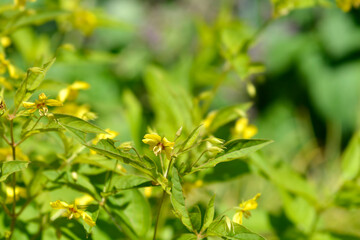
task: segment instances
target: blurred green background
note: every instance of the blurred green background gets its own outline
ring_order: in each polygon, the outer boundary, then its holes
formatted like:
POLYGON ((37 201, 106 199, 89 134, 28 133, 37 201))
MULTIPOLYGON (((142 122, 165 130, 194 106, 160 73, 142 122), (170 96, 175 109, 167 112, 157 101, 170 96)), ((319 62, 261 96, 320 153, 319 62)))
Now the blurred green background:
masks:
MULTIPOLYGON (((270 239, 307 239, 314 225, 318 230, 313 239, 360 239, 359 203, 360 195, 358 174, 350 179, 357 190, 347 193, 351 203, 345 202, 343 207, 333 206, 324 211, 318 222, 314 209, 303 198, 277 188, 280 181, 298 184, 298 188, 302 189, 304 178, 320 200, 329 198, 339 187, 343 152, 360 125, 360 11, 355 9, 346 14, 335 6, 300 9, 278 18, 272 18, 272 2, 265 0, 247 0, 229 1, 207 0, 85 0, 80 2, 71 0, 53 1, 39 1, 27 3, 29 8, 40 12, 47 11, 51 14, 60 14, 66 10, 79 11, 70 24, 60 18, 44 22, 42 18, 34 25, 24 27, 10 34, 12 45, 7 48, 8 57, 24 70, 56 55, 56 62, 47 75, 47 80, 43 87, 51 97, 56 97, 58 91, 76 80, 89 82, 92 88, 80 92, 78 102, 89 106, 98 116, 96 122, 99 126, 119 132, 118 141, 134 140, 136 146, 141 147, 141 139, 149 126, 171 137, 181 125, 188 132, 203 119, 191 119, 192 105, 194 100, 213 88, 220 76, 224 61, 221 52, 219 30, 225 25, 240 31, 239 40, 255 33, 256 37, 246 52, 253 62, 264 64, 266 71, 249 76, 246 81, 234 73, 228 73, 218 89, 208 111, 245 102, 253 102, 252 106, 248 113, 251 123, 258 127, 256 138, 272 139, 276 141, 253 158, 274 168, 285 170, 284 174, 279 181, 270 173, 266 176, 261 168, 248 166, 240 163, 219 165, 215 170, 202 176, 205 185, 188 195, 190 203, 208 198, 210 192, 215 192, 217 196, 218 211, 222 212, 261 191, 258 209, 250 219, 244 221, 244 225, 270 239), (256 95, 252 97, 247 88, 249 82, 256 87, 256 95), (91 11, 97 21, 84 14, 81 10, 91 11), (164 114, 168 108, 174 108, 172 117, 164 114)), ((216 132, 216 136, 229 139, 233 121, 216 132)), ((175 236, 170 229, 174 222, 168 222, 161 234, 165 239, 175 236)))

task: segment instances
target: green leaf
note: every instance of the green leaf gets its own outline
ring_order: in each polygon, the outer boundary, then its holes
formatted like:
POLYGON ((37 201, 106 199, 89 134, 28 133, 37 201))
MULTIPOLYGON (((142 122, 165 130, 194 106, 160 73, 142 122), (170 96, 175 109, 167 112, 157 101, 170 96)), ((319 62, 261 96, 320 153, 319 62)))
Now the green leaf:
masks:
POLYGON ((200 133, 202 125, 200 125, 194 129, 183 143, 179 151, 184 151, 188 149, 193 146, 193 145, 197 139, 200 133))
POLYGON ((214 132, 219 128, 224 125, 244 115, 246 111, 250 108, 252 104, 250 103, 246 103, 244 104, 240 104, 233 106, 226 107, 222 109, 217 112, 209 127, 209 132, 214 132))
POLYGON ((212 236, 216 236, 221 237, 228 240, 265 240, 264 238, 252 232, 243 226, 233 222, 230 223, 231 226, 228 226, 227 222, 224 220, 215 220, 209 227, 207 231, 207 235, 212 236))
POLYGON ((357 132, 353 137, 345 150, 345 151, 342 157, 342 177, 346 180, 351 180, 358 176, 359 175, 360 167, 360 132, 357 132))
POLYGON ((198 171, 202 169, 209 168, 216 166, 218 163, 232 161, 234 160, 243 158, 256 151, 264 147, 272 142, 271 140, 251 139, 236 139, 228 142, 224 145, 226 149, 224 152, 217 157, 209 160, 203 164, 194 168, 191 173, 198 171))
POLYGON ((307 233, 309 233, 310 232, 315 220, 316 215, 316 211, 314 207, 310 203, 300 196, 291 196, 288 192, 284 190, 280 190, 284 205, 284 209, 287 216, 298 228, 299 229, 307 233))
POLYGON ((16 92, 15 97, 15 108, 18 108, 22 102, 27 101, 38 87, 40 85, 44 78, 46 73, 55 61, 54 57, 52 60, 46 63, 40 68, 36 67, 30 68, 28 69, 27 74, 25 78, 16 92))
POLYGON ((190 231, 194 231, 190 217, 187 209, 185 205, 185 200, 184 198, 181 184, 177 169, 174 166, 173 169, 172 184, 173 184, 171 192, 171 197, 170 197, 172 205, 173 206, 175 215, 180 219, 186 228, 190 231))
POLYGON ((142 113, 142 108, 141 104, 134 94, 129 90, 126 90, 123 95, 123 100, 125 108, 125 114, 131 131, 131 135, 136 147, 139 147, 141 141, 142 127, 143 122, 142 113))
POLYGON ((12 161, 7 161, 2 163, 1 169, 0 182, 5 181, 9 175, 10 175, 15 172, 21 171, 23 169, 27 168, 27 167, 30 162, 29 161, 25 161, 16 160, 12 161))
POLYGON ((318 203, 316 192, 310 183, 305 180, 300 174, 296 172, 284 163, 278 166, 273 166, 270 162, 268 158, 263 157, 259 154, 253 154, 251 158, 251 163, 260 169, 265 176, 270 179, 271 182, 280 187, 294 194, 299 195, 303 197, 311 203, 316 206, 318 203))
POLYGON ((112 181, 112 188, 111 186, 112 191, 110 192, 103 193, 100 195, 105 196, 116 194, 118 191, 130 189, 137 188, 152 186, 152 181, 147 178, 135 175, 125 175, 123 176, 115 176, 112 181))
POLYGON ((201 212, 199 206, 195 206, 189 213, 189 214, 193 228, 197 231, 199 231, 201 227, 202 223, 202 219, 201 212))
POLYGON ((137 236, 137 238, 131 238, 134 239, 145 239, 145 235, 147 234, 151 224, 151 211, 150 206, 146 198, 136 189, 133 189, 124 191, 120 194, 112 201, 114 205, 110 206, 111 210, 117 212, 115 213, 123 219, 118 222, 124 229, 126 228, 131 232, 137 236))
POLYGON ((55 119, 57 120, 59 124, 68 128, 77 130, 78 131, 85 133, 95 133, 97 134, 104 133, 106 134, 107 132, 93 124, 82 119, 78 118, 74 116, 63 114, 54 114, 55 119))
POLYGON ((26 14, 24 15, 12 24, 11 24, 9 28, 5 29, 6 33, 7 34, 8 34, 22 27, 30 25, 39 25, 44 23, 55 19, 59 17, 68 15, 70 13, 66 11, 55 10, 51 11, 52 10, 45 10, 47 11, 38 12, 37 10, 36 14, 26 14))
POLYGON ((104 139, 99 141, 99 142, 96 146, 86 145, 85 146, 95 151, 99 154, 103 155, 110 158, 119 160, 122 163, 127 164, 133 167, 151 177, 155 181, 161 185, 164 190, 169 191, 168 186, 167 180, 162 175, 158 173, 155 163, 150 159, 145 157, 140 160, 137 155, 133 155, 129 153, 125 153, 121 151, 114 146, 114 141, 110 139, 104 139))
POLYGON ((215 198, 215 194, 210 200, 206 209, 205 216, 204 215, 203 225, 200 232, 202 232, 206 231, 209 226, 210 226, 213 221, 215 212, 215 208, 214 204, 215 198))

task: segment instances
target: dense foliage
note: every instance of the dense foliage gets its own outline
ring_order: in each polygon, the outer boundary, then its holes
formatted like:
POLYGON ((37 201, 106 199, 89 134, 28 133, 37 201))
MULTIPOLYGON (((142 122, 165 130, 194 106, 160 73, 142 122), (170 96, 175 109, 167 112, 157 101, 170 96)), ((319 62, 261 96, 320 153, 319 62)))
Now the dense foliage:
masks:
POLYGON ((0 2, 0 152, 0 239, 180 239, 184 240, 215 239, 298 239, 331 240, 360 238, 359 203, 360 148, 359 119, 360 92, 359 69, 356 54, 360 51, 358 22, 354 21, 360 2, 356 0, 188 1, 140 1, 10 0, 0 2))

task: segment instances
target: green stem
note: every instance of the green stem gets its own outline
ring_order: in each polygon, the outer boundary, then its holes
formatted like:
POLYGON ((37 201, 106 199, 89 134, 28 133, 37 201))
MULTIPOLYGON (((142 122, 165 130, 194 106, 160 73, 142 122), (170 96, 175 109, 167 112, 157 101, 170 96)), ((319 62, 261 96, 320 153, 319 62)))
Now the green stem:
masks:
POLYGON ((164 189, 162 196, 160 200, 158 213, 157 214, 154 230, 153 240, 156 240, 157 230, 160 217, 162 206, 166 195, 166 191, 164 189))
MULTIPOLYGON (((11 239, 14 231, 17 218, 16 211, 16 171, 15 173, 14 171, 12 180, 13 194, 13 202, 12 206, 11 217, 10 234, 9 239, 11 239)), ((13 123, 13 118, 11 118, 10 121, 10 128, 11 142, 12 156, 14 162, 16 159, 16 145, 14 140, 13 123)))
MULTIPOLYGON (((153 240, 156 240, 157 231, 160 217, 162 206, 166 195, 166 191, 164 189, 163 192, 161 199, 160 198, 159 209, 157 215, 155 224, 154 229, 154 231, 153 240)), ((174 157, 171 157, 171 158, 168 165, 165 173, 164 176, 166 179, 168 176, 168 174, 170 170, 170 168, 172 164, 174 157)))

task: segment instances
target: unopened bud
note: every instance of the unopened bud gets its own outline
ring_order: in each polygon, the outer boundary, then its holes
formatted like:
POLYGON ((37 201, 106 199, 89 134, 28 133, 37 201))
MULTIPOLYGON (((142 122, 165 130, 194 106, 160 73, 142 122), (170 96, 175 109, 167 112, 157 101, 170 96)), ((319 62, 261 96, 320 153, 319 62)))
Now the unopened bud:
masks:
POLYGON ((247 86, 247 91, 250 96, 251 97, 255 97, 256 95, 256 89, 254 85, 250 82, 248 82, 246 88, 247 86))
POLYGON ((214 146, 209 148, 208 147, 208 151, 213 154, 215 155, 224 151, 225 150, 221 148, 216 146, 214 146))
POLYGON ((177 130, 176 135, 178 137, 181 135, 183 127, 182 126, 177 130))
POLYGON ((73 171, 72 173, 71 171, 71 175, 74 181, 77 181, 78 177, 78 174, 77 173, 73 171))
POLYGON ((209 142, 214 145, 221 145, 225 142, 223 141, 225 140, 217 138, 213 136, 211 136, 206 140, 209 142))
POLYGON ((131 142, 125 142, 121 144, 118 148, 121 150, 126 151, 124 152, 130 151, 133 147, 131 142))

